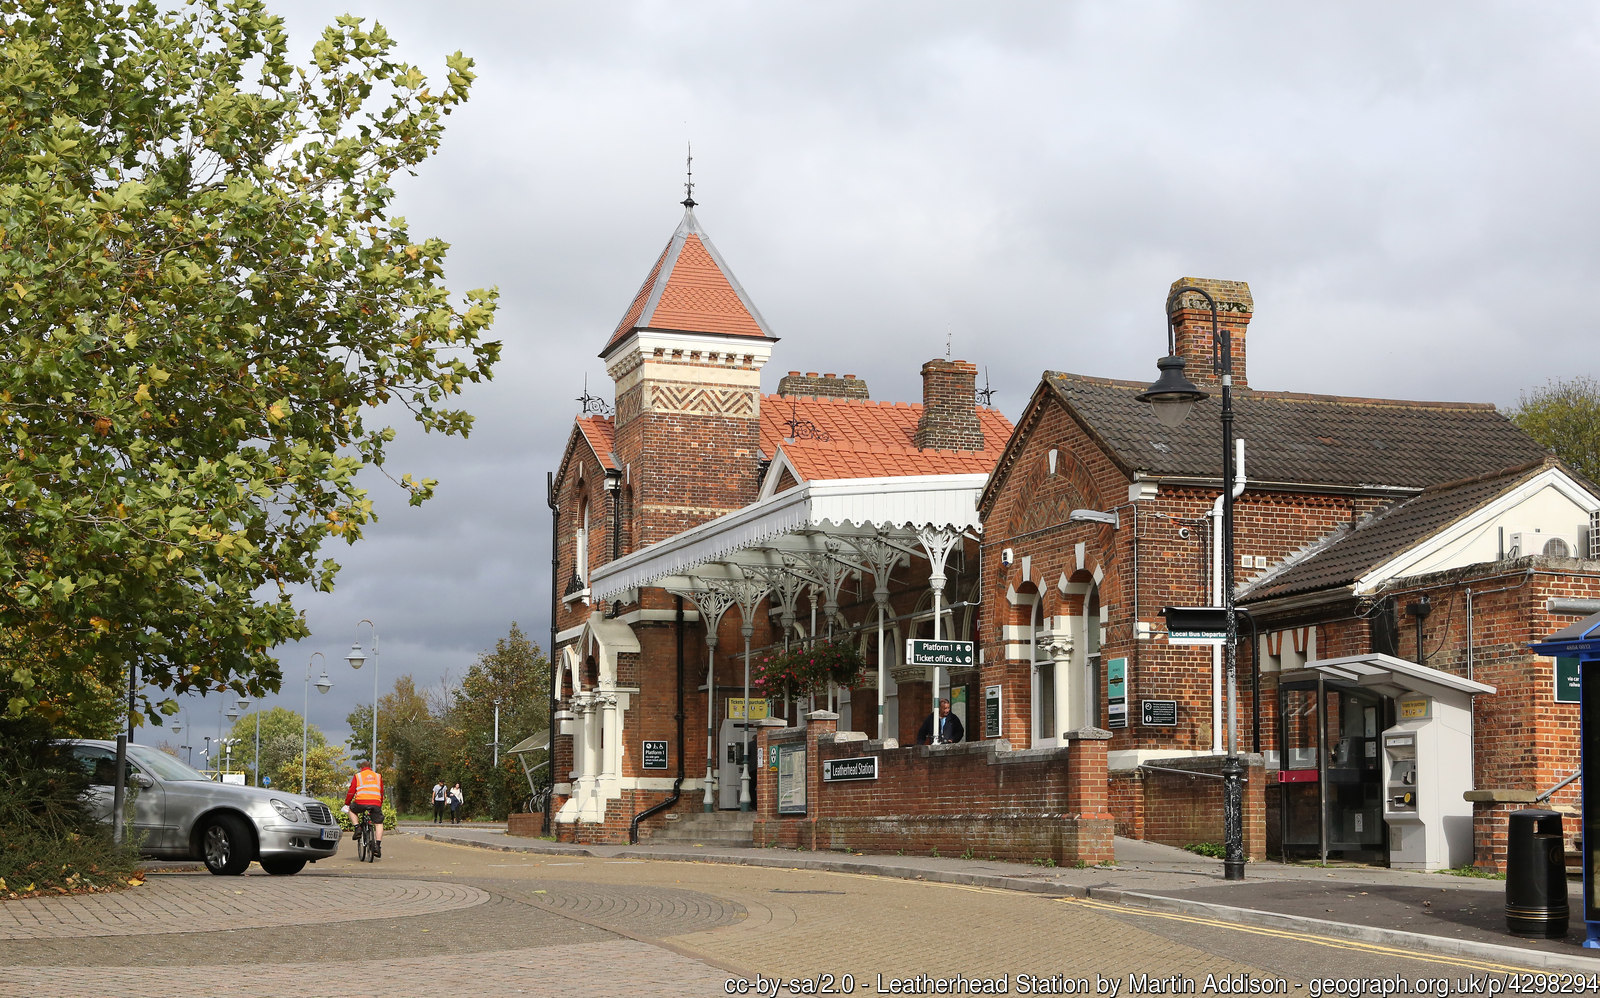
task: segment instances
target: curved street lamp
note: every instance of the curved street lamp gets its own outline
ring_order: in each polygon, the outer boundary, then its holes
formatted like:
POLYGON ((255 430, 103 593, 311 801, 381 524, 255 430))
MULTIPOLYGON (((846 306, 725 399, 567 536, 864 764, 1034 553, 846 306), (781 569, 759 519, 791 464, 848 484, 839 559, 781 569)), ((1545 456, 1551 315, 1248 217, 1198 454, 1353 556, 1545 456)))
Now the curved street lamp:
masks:
MULTIPOLYGON (((303 711, 302 774, 301 795, 305 796, 307 789, 308 729, 308 715, 311 663, 318 657, 326 658, 317 650, 308 660, 303 691, 303 711)), ((332 687, 332 682, 327 675, 325 669, 315 684, 321 694, 326 694, 332 687)))
POLYGON ((1232 405, 1232 375, 1231 336, 1220 336, 1217 303, 1211 294, 1192 284, 1175 288, 1167 300, 1169 355, 1158 360, 1159 378, 1137 397, 1152 406, 1159 421, 1174 428, 1185 419, 1196 402, 1209 396, 1184 377, 1184 361, 1177 355, 1171 305, 1181 295, 1192 292, 1204 297, 1210 309, 1214 368, 1220 380, 1223 466, 1221 489, 1223 521, 1221 529, 1223 574, 1221 590, 1225 619, 1227 730, 1226 747, 1227 756, 1222 767, 1225 852, 1224 873, 1226 880, 1244 880, 1242 800, 1244 767, 1237 750, 1237 622, 1234 595, 1234 417, 1232 405))
MULTIPOLYGON (((371 619, 363 619, 357 623, 357 634, 362 623, 372 628, 373 644, 373 664, 374 696, 372 718, 371 751, 370 759, 373 769, 377 768, 378 699, 378 665, 379 643, 378 633, 375 625, 371 619)), ((347 656, 347 661, 353 669, 359 670, 366 659, 358 639, 347 656)))

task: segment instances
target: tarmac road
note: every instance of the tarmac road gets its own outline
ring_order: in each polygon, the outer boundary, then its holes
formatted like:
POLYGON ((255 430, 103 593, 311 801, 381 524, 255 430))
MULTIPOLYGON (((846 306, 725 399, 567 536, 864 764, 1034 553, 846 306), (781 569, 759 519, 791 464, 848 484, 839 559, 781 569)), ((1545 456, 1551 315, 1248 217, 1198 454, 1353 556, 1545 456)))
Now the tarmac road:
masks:
POLYGON ((231 879, 195 872, 153 872, 144 886, 118 894, 0 903, 0 996, 152 995, 715 995, 770 992, 771 982, 833 986, 835 993, 882 994, 957 978, 967 987, 1005 984, 1007 992, 1129 994, 1129 975, 1201 993, 1208 974, 1230 986, 1281 987, 1287 995, 1321 997, 1303 985, 1314 978, 1448 981, 1456 993, 1487 993, 1515 967, 1500 961, 1410 952, 1402 948, 1080 898, 830 871, 500 852, 394 834, 378 864, 360 864, 344 853, 287 879, 252 873, 231 879))

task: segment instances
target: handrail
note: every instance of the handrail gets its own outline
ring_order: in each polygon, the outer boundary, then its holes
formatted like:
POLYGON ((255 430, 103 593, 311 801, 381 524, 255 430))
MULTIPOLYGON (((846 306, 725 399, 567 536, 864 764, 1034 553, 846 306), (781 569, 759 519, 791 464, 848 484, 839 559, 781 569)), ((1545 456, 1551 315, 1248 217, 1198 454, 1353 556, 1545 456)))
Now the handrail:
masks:
POLYGON ((1548 800, 1557 792, 1576 781, 1580 780, 1582 776, 1582 771, 1581 769, 1574 772, 1554 786, 1540 794, 1533 799, 1533 803, 1542 803, 1548 800))
POLYGON ((1136 768, 1187 776, 1222 780, 1225 778, 1220 774, 1157 766, 1146 764, 1141 764, 1136 768))

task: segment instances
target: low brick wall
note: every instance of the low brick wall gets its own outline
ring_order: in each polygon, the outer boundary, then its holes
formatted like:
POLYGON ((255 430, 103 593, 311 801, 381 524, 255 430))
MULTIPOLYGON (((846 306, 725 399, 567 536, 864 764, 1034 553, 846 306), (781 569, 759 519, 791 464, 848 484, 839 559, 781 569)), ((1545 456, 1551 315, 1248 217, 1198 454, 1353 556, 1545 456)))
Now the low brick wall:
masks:
POLYGON ((1113 820, 1106 806, 1105 750, 1109 733, 1093 729, 1077 733, 1066 748, 1014 751, 1002 740, 942 746, 889 747, 856 734, 835 732, 836 715, 821 711, 811 714, 806 729, 763 730, 760 737, 761 759, 770 759, 772 745, 807 745, 807 814, 778 816, 775 779, 759 780, 755 843, 804 848, 973 856, 1060 865, 1113 861, 1113 820), (822 762, 867 756, 878 759, 878 779, 824 783, 821 779, 822 762))
POLYGON ((543 833, 544 813, 511 813, 508 818, 506 834, 511 836, 532 837, 540 837, 543 833))
MULTIPOLYGON (((1152 760, 1144 767, 1111 773, 1109 794, 1118 834, 1179 847, 1197 843, 1224 843, 1221 770, 1225 757, 1204 756, 1152 760)), ((1244 755, 1247 766, 1243 800, 1245 858, 1254 861, 1266 860, 1266 775, 1260 755, 1244 755)))

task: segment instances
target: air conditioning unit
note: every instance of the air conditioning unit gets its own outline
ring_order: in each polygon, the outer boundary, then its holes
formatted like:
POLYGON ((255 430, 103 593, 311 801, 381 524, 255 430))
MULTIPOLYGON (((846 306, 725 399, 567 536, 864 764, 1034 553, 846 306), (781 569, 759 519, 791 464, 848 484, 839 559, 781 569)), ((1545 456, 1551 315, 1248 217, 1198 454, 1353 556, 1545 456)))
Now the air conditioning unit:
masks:
POLYGON ((1512 559, 1534 556, 1569 558, 1579 557, 1580 547, 1573 539, 1556 533, 1546 533, 1539 531, 1517 531, 1509 534, 1506 557, 1512 559))

